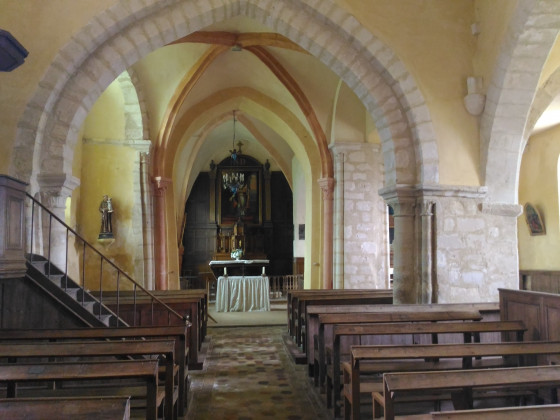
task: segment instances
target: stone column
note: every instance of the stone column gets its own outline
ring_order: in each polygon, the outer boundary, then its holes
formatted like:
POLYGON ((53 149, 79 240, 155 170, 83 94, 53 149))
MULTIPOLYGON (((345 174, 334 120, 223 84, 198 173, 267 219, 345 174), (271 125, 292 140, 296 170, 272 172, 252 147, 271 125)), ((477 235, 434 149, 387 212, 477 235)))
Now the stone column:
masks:
POLYGON ((387 189, 383 189, 380 193, 394 210, 394 239, 393 243, 394 261, 393 281, 394 299, 394 304, 401 304, 418 303, 419 291, 419 286, 415 274, 416 249, 415 232, 415 211, 416 201, 414 187, 400 186, 387 189))
POLYGON ((336 181, 334 195, 334 283, 334 289, 344 289, 344 259, 345 255, 344 240, 344 230, 345 226, 344 213, 344 194, 345 178, 344 169, 345 155, 344 151, 338 150, 335 145, 333 152, 334 156, 334 168, 336 181))
POLYGON ((323 288, 328 290, 333 288, 333 195, 335 182, 333 178, 322 178, 317 181, 322 191, 323 201, 323 288))
POLYGON ((24 276, 26 272, 26 263, 25 259, 26 247, 25 201, 27 184, 5 175, 0 175, 0 279, 9 278, 20 278, 24 276))
POLYGON ((146 164, 148 162, 151 143, 149 140, 132 140, 125 143, 137 151, 136 158, 134 162, 133 184, 134 200, 132 219, 132 241, 136 248, 132 254, 134 259, 134 279, 148 289, 152 283, 150 268, 146 261, 147 258, 145 240, 149 238, 149 232, 145 232, 145 199, 144 195, 147 186, 143 184, 147 181, 146 164))
POLYGON ((168 290, 168 272, 167 249, 167 236, 166 213, 166 195, 167 187, 171 184, 171 180, 159 176, 153 178, 154 188, 154 206, 155 210, 154 214, 155 228, 154 236, 155 242, 155 282, 156 290, 168 290))
POLYGON ((142 233, 143 240, 142 241, 143 268, 144 274, 144 286, 151 291, 154 287, 154 252, 153 225, 152 200, 151 186, 149 180, 149 162, 150 158, 148 152, 142 152, 139 154, 140 162, 140 189, 142 233))
MULTIPOLYGON (((66 199, 70 197, 73 191, 80 183, 79 179, 67 174, 38 175, 38 182, 40 189, 40 202, 47 207, 60 221, 65 222, 66 199)), ((67 231, 66 226, 62 224, 54 218, 50 217, 46 214, 42 214, 42 230, 43 255, 48 258, 62 271, 66 271, 67 259, 67 231)))
POLYGON ((424 202, 419 203, 421 222, 420 226, 421 230, 420 235, 421 240, 420 247, 421 251, 420 260, 421 282, 420 299, 420 303, 428 304, 433 302, 433 298, 434 268, 434 244, 435 238, 434 225, 432 222, 434 205, 436 204, 432 201, 424 202))

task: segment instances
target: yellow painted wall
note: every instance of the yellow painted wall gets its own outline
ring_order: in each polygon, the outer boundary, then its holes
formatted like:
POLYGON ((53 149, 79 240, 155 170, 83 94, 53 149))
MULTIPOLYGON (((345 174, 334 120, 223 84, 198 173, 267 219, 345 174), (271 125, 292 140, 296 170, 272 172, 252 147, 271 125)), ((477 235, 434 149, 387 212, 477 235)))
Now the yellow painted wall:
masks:
MULTIPOLYGON (((86 240, 108 257, 114 260, 117 265, 130 275, 134 273, 133 265, 135 244, 131 243, 132 221, 132 209, 134 201, 132 186, 133 182, 132 176, 134 159, 137 152, 130 148, 117 145, 110 145, 91 143, 83 144, 84 159, 82 167, 81 203, 79 211, 79 221, 82 233, 86 240), (98 236, 100 232, 101 218, 99 206, 105 194, 109 195, 112 199, 114 210, 112 221, 115 239, 113 243, 98 242, 98 236)), ((93 259, 87 259, 91 264, 87 267, 90 281, 90 286, 94 291, 98 284, 98 263, 93 259)), ((111 288, 116 287, 108 279, 104 286, 111 288)))
POLYGON ((98 99, 90 111, 84 123, 84 137, 95 139, 125 139, 124 100, 123 94, 118 82, 114 81, 107 88, 98 99))
POLYGON ((47 1, 27 0, 0 0, 0 28, 9 32, 18 40, 29 53, 23 65, 11 72, 0 72, 0 142, 2 153, 0 153, 0 173, 8 173, 13 145, 16 133, 17 123, 21 117, 25 106, 35 91, 46 70, 59 51, 69 40, 70 36, 86 25, 92 17, 115 4, 117 0, 80 1, 68 0, 51 0, 47 1))
POLYGON ((519 265, 521 270, 537 269, 542 270, 560 270, 560 245, 558 177, 557 171, 558 161, 560 154, 560 128, 556 127, 532 137, 525 150, 521 165, 521 172, 519 190, 519 204, 524 205, 528 202, 535 206, 544 220, 546 235, 531 236, 525 218, 524 214, 519 217, 518 222, 519 265))
MULTIPOLYGON (((87 240, 128 274, 132 276, 134 272, 133 260, 134 261, 136 245, 133 241, 132 232, 134 196, 134 180, 135 162, 138 152, 124 144, 124 124, 123 95, 118 85, 115 81, 100 97, 91 110, 84 124, 84 142, 82 146, 80 199, 77 219, 80 232, 87 240), (109 195, 112 199, 114 211, 112 220, 113 224, 114 242, 98 241, 100 231, 101 217, 99 206, 105 194, 109 195)), ((87 285, 93 290, 99 289, 99 258, 87 258, 86 275, 87 285)), ((111 289, 116 288, 115 270, 105 270, 104 287, 111 289)), ((123 282, 121 287, 130 288, 126 286, 123 282)), ((138 279, 141 285, 144 279, 138 279)))
POLYGON ((473 60, 474 64, 474 71, 476 75, 483 77, 484 86, 488 86, 496 65, 499 54, 508 25, 514 11, 518 4, 518 0, 475 0, 475 21, 479 23, 480 34, 476 36, 476 52, 473 60))
POLYGON ((438 145, 441 184, 480 185, 479 168, 479 139, 477 119, 466 112, 463 103, 463 98, 466 94, 466 79, 473 74, 473 59, 476 49, 476 37, 471 35, 470 26, 475 20, 475 3, 471 0, 435 0, 429 1, 407 0, 378 0, 371 2, 360 0, 336 0, 336 3, 345 8, 373 33, 391 48, 413 76, 429 106, 438 145))

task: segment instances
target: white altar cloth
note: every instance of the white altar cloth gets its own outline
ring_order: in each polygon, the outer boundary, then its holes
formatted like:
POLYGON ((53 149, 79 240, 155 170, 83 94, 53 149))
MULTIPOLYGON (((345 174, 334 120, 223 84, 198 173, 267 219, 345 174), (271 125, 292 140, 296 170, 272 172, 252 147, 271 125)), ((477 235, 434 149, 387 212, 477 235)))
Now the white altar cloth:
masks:
POLYGON ((269 289, 270 289, 268 276, 220 276, 217 281, 216 300, 216 312, 223 312, 267 311, 270 311, 269 289))

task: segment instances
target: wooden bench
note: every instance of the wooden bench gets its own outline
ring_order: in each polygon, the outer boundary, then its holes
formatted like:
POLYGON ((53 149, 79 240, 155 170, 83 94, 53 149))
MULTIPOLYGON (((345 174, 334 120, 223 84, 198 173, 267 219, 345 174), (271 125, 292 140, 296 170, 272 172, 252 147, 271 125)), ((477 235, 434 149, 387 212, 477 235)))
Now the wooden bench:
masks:
POLYGON ((480 409, 439 412, 433 412, 429 414, 404 416, 398 416, 398 420, 530 420, 547 420, 560 418, 560 405, 551 404, 551 405, 512 407, 480 409))
MULTIPOLYGON (((128 340, 126 341, 110 341, 60 342, 8 343, 0 343, 0 358, 7 359, 11 362, 15 362, 19 359, 40 358, 84 358, 101 357, 156 356, 164 355, 165 361, 165 412, 166 418, 177 417, 177 411, 173 410, 176 402, 174 389, 175 341, 171 340, 148 340, 136 341, 128 340)), ((8 391, 15 394, 15 390, 8 391)))
MULTIPOLYGON (((207 295, 204 289, 197 289, 195 293, 182 293, 188 291, 154 291, 155 296, 181 315, 187 316, 193 326, 190 334, 189 351, 189 370, 200 370, 203 366, 203 361, 199 360, 200 351, 207 329, 207 295)), ((169 317, 169 312, 165 308, 153 304, 151 297, 139 295, 135 296, 133 291, 121 291, 118 299, 114 292, 103 292, 102 300, 105 305, 131 326, 152 326, 185 325, 181 320, 169 317)))
POLYGON ((41 398, 32 398, 0 399, 0 418, 9 419, 42 420, 47 419, 68 420, 96 418, 101 418, 107 420, 130 420, 130 397, 108 397, 41 398))
POLYGON ((313 305, 333 305, 337 306, 341 305, 358 304, 392 304, 393 298, 391 290, 361 290, 344 292, 337 290, 328 293, 320 292, 297 297, 297 302, 294 302, 295 307, 292 322, 295 322, 294 330, 295 334, 296 344, 303 347, 303 351, 307 350, 305 336, 308 332, 306 331, 307 307, 313 305))
MULTIPOLYGON (((108 381, 112 380, 120 382, 124 379, 131 379, 142 380, 146 389, 146 420, 157 420, 157 410, 163 401, 163 393, 158 393, 158 360, 130 360, 115 362, 55 363, 35 364, 8 364, 0 365, 0 381, 9 384, 18 384, 31 382, 35 383, 47 381, 83 381, 88 382, 96 380, 108 381)), ((63 405, 58 406, 58 412, 62 415, 66 409, 76 410, 74 402, 69 408, 63 405)), ((99 411, 95 416, 83 418, 102 418, 99 411)), ((31 407, 33 399, 23 399, 31 407)), ((9 396, 5 401, 10 402, 11 398, 16 398, 17 395, 9 396)), ((1 418, 28 418, 25 416, 5 417, 1 418)), ((51 417, 44 416, 39 418, 60 418, 58 415, 51 417)), ((0 408, 0 414, 3 414, 2 408, 0 408)), ((131 408, 127 403, 128 411, 131 408)))
MULTIPOLYGON (((319 321, 318 316, 321 314, 354 313, 391 312, 396 308, 400 311, 437 310, 446 311, 478 311, 484 320, 500 321, 499 303, 468 303, 460 304, 455 303, 451 304, 417 304, 395 305, 383 304, 377 305, 373 304, 365 305, 360 304, 335 306, 333 305, 312 305, 307 307, 307 317, 306 322, 307 338, 308 346, 305 354, 309 368, 309 375, 313 376, 313 366, 315 355, 316 340, 315 336, 319 334, 319 321)), ((331 328, 327 328, 325 332, 328 339, 330 340, 331 328)))
POLYGON ((455 409, 467 410, 473 408, 473 392, 481 389, 495 391, 503 388, 512 389, 517 389, 521 387, 524 391, 542 388, 555 388, 560 387, 560 365, 496 369, 479 369, 452 371, 413 372, 399 373, 387 373, 383 375, 383 392, 373 392, 374 413, 381 413, 380 408, 384 409, 384 420, 394 420, 396 405, 401 401, 406 402, 408 396, 428 393, 428 400, 436 400, 443 397, 442 392, 454 392, 459 395, 453 396, 455 409))
MULTIPOLYGON (((318 332, 316 341, 318 351, 317 374, 315 377, 315 385, 323 385, 325 382, 326 368, 325 341, 325 330, 329 325, 330 329, 330 335, 332 338, 332 326, 336 324, 377 323, 397 322, 450 321, 478 321, 483 318, 477 310, 452 310, 448 308, 445 310, 435 305, 431 306, 417 305, 398 305, 380 312, 333 314, 318 314, 318 332)), ((314 367, 315 365, 315 357, 312 361, 314 367)))
POLYGON ((508 367, 527 364, 528 356, 542 356, 539 361, 531 360, 531 363, 549 364, 551 359, 542 357, 560 354, 560 342, 510 342, 506 343, 479 343, 457 344, 414 345, 406 346, 393 345, 371 346, 351 346, 351 363, 342 363, 344 382, 343 393, 344 399, 345 419, 359 420, 360 416, 360 393, 379 392, 382 388, 382 384, 377 383, 369 384, 364 383, 361 388, 360 373, 362 366, 370 374, 380 374, 392 372, 415 370, 430 370, 469 369, 475 367, 508 367))
MULTIPOLYGON (((422 341, 422 336, 430 336, 433 344, 438 344, 442 335, 450 335, 460 336, 464 343, 479 342, 481 334, 498 333, 502 335, 497 341, 523 341, 523 335, 526 329, 522 321, 492 321, 486 322, 432 322, 398 323, 354 324, 339 324, 333 326, 333 338, 331 344, 326 343, 325 348, 327 355, 327 363, 329 358, 329 352, 332 359, 332 364, 325 366, 326 376, 327 407, 334 403, 335 416, 340 416, 339 400, 340 402, 341 374, 340 364, 343 360, 343 348, 347 348, 349 353, 349 347, 342 347, 342 339, 352 337, 366 338, 372 341, 381 336, 402 336, 407 337, 408 344, 416 344, 422 341)), ((388 344, 371 342, 367 344, 388 344)))
POLYGON ((356 293, 376 291, 376 293, 382 293, 382 292, 391 297, 391 304, 392 302, 392 291, 388 289, 337 289, 335 290, 331 289, 327 290, 321 289, 299 289, 295 290, 289 290, 287 293, 287 313, 289 333, 291 337, 296 338, 296 328, 299 310, 299 299, 303 300, 308 297, 319 296, 336 296, 338 297, 350 294, 356 294, 356 293))
POLYGON ((179 371, 178 416, 185 416, 188 397, 188 346, 191 329, 190 325, 143 327, 95 328, 51 329, 0 329, 0 342, 11 341, 18 341, 22 342, 46 340, 52 341, 63 340, 103 340, 126 339, 138 339, 171 338, 176 341, 176 361, 179 371))

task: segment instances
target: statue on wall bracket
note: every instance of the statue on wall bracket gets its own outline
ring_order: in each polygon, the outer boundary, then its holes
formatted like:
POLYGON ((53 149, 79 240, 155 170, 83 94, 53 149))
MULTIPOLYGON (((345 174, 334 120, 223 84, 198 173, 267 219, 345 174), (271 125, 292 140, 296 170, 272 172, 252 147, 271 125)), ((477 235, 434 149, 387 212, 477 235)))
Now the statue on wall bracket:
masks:
POLYGON ((114 210, 112 203, 112 199, 108 195, 104 195, 99 207, 99 211, 101 214, 101 226, 100 233, 98 237, 100 239, 110 239, 114 238, 112 226, 112 214, 114 210))

